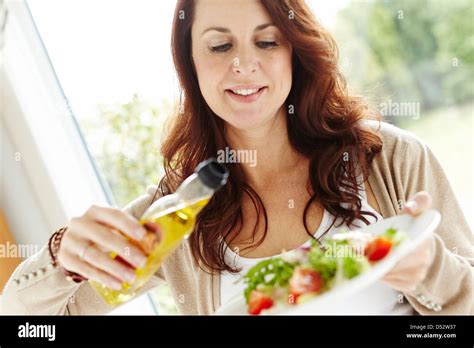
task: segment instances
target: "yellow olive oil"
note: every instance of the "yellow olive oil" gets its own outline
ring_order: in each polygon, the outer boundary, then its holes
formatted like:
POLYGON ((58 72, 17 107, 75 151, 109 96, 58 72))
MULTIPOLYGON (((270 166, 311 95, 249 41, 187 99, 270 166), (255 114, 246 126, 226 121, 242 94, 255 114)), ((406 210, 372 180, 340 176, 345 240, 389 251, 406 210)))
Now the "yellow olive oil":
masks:
MULTIPOLYGON (((109 304, 115 306, 132 299, 143 285, 155 274, 163 262, 194 229, 197 215, 206 206, 216 190, 225 185, 229 175, 229 171, 213 157, 202 162, 196 167, 195 172, 186 178, 176 190, 175 192, 164 196, 152 203, 143 214, 139 222, 148 230, 142 240, 138 241, 129 238, 120 232, 129 242, 142 250, 147 256, 147 261, 144 267, 135 269, 135 280, 130 283, 123 282, 120 290, 113 290, 104 285, 92 280, 89 281, 91 285, 104 299, 109 304)), ((109 255, 116 260, 130 266, 127 262, 114 252, 109 255)))
MULTIPOLYGON (((140 220, 140 223, 144 225, 150 221, 158 225, 161 237, 152 245, 151 252, 147 257, 147 261, 144 267, 135 269, 136 276, 135 281, 131 284, 124 282, 121 290, 114 290, 109 288, 104 285, 94 281, 89 281, 92 286, 105 300, 109 304, 115 306, 127 301, 134 297, 139 289, 148 281, 159 268, 162 263, 180 243, 183 238, 187 238, 192 231, 194 227, 197 215, 208 202, 209 198, 187 205, 182 208, 160 216, 140 220)), ((111 253, 112 258, 118 257, 115 253, 111 253)), ((143 249, 142 245, 136 244, 143 249)))

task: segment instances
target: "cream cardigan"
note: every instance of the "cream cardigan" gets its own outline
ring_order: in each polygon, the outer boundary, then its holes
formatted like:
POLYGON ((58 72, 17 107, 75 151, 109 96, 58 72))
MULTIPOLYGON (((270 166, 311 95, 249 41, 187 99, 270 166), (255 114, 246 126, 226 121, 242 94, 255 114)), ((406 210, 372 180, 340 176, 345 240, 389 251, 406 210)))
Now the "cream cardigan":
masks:
MULTIPOLYGON (((434 261, 425 280, 419 285, 417 293, 405 293, 405 297, 416 312, 423 314, 474 314, 474 296, 473 271, 474 259, 473 236, 446 177, 439 163, 428 147, 410 133, 386 123, 367 121, 367 125, 379 130, 384 143, 382 152, 376 156, 371 167, 369 182, 384 218, 399 214, 399 201, 405 202, 414 193, 424 190, 430 193, 433 199, 433 207, 442 213, 442 221, 436 231, 434 261)), ((20 264, 10 278, 3 292, 0 313, 9 314, 49 314, 62 315, 105 314, 112 309, 95 292, 88 283, 78 284, 67 281, 60 271, 51 266, 46 246, 36 254, 20 264)), ((211 314, 220 306, 219 275, 206 273, 199 268, 192 256, 188 242, 184 241, 173 254, 169 257, 149 283, 143 288, 142 292, 150 290, 160 282, 166 280, 170 286, 180 314, 211 314)), ((138 218, 150 204, 156 186, 150 186, 145 194, 127 205, 124 210, 138 218)))

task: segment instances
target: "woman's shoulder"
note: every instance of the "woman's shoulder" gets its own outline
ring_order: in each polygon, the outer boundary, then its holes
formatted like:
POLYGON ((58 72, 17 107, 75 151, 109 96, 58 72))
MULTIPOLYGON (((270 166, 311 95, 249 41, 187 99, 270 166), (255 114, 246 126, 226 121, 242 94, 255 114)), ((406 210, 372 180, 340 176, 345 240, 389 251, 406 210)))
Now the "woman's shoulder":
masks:
POLYGON ((426 150, 426 144, 412 132, 402 129, 394 125, 384 121, 370 120, 363 120, 362 122, 363 126, 368 128, 377 133, 381 137, 383 144, 381 154, 385 156, 406 158, 403 160, 409 160, 411 159, 404 156, 409 152, 412 155, 417 153, 420 154, 426 150))

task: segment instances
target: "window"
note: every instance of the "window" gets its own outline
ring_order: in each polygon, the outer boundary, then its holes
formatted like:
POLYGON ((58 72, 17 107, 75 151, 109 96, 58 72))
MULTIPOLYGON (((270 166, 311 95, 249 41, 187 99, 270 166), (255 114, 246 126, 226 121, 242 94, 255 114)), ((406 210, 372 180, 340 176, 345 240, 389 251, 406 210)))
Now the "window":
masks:
MULTIPOLYGON (((171 21, 175 3, 171 1, 82 1, 33 0, 27 2, 36 26, 67 101, 67 106, 74 116, 103 181, 110 202, 122 207, 145 192, 146 186, 157 182, 161 175, 160 166, 159 146, 162 123, 168 114, 177 88, 170 87, 176 85, 171 61, 170 42, 171 21)), ((150 299, 156 302, 160 314, 176 313, 167 286, 150 293, 150 299)), ((120 313, 139 314, 146 308, 142 300, 136 300, 116 312, 120 313)))

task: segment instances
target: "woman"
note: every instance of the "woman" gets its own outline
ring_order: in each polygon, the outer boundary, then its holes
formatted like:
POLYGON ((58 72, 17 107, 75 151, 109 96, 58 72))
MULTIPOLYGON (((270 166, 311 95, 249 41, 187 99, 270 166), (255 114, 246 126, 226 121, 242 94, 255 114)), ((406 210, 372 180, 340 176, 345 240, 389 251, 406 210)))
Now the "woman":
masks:
POLYGON ((366 107, 363 100, 347 96, 344 81, 337 68, 337 48, 331 36, 320 26, 303 0, 246 0, 230 1, 208 0, 184 0, 177 3, 173 27, 172 45, 174 60, 184 95, 184 101, 162 146, 166 173, 158 188, 153 187, 121 211, 113 208, 92 206, 85 214, 70 221, 57 247, 57 262, 61 267, 53 266, 46 247, 36 255, 22 263, 13 274, 3 293, 3 311, 11 313, 56 314, 92 314, 105 313, 111 310, 82 278, 87 278, 102 282, 113 288, 134 277, 133 269, 108 258, 106 252, 113 250, 135 267, 144 263, 145 255, 111 231, 117 228, 136 240, 145 233, 136 220, 154 200, 175 189, 194 169, 199 162, 228 147, 233 150, 256 151, 257 163, 226 163, 231 173, 229 183, 218 192, 199 216, 195 231, 165 262, 143 291, 153 288, 162 279, 170 284, 180 314, 210 314, 242 290, 235 281, 245 269, 259 260, 298 247, 312 238, 323 238, 340 228, 353 228, 401 213, 416 215, 431 206, 442 213, 442 223, 431 237, 392 269, 380 283, 360 294, 358 313, 381 313, 461 314, 473 312, 473 260, 472 235, 442 169, 429 149, 413 136, 395 127, 377 121, 377 116, 366 107), (74 275, 77 283, 69 281, 65 275, 74 275))

